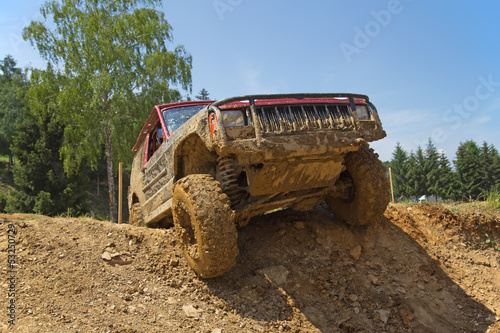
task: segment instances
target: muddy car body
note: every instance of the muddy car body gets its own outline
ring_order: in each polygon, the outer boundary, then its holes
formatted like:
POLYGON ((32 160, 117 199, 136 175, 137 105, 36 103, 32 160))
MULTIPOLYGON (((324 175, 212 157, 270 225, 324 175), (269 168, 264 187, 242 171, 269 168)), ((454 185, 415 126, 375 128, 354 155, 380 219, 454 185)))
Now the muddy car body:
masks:
POLYGON ((215 101, 184 102, 155 106, 141 132, 133 149, 134 155, 128 199, 133 223, 150 226, 167 226, 173 222, 187 260, 201 277, 213 277, 224 273, 233 266, 238 252, 236 245, 237 228, 246 225, 251 217, 281 207, 287 207, 301 211, 310 209, 324 200, 336 215, 354 225, 367 224, 382 214, 388 204, 388 188, 384 167, 366 143, 386 137, 376 109, 366 95, 348 94, 290 94, 286 95, 260 95, 242 96, 215 101), (156 140, 162 134, 164 140, 156 140))

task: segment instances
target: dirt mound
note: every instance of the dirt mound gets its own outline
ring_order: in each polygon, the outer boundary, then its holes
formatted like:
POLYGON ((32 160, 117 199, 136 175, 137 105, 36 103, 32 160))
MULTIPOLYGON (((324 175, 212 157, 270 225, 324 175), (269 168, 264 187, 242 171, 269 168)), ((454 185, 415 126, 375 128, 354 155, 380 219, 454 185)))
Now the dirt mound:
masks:
POLYGON ((258 217, 239 232, 238 244, 240 253, 236 267, 219 279, 201 280, 189 269, 176 243, 173 230, 149 229, 85 219, 40 218, 22 221, 11 218, 0 223, 1 298, 0 332, 295 332, 500 332, 500 298, 500 251, 485 243, 486 228, 493 238, 500 221, 476 213, 456 214, 438 205, 391 205, 382 219, 369 227, 348 227, 321 207, 305 214, 286 210, 258 217), (16 277, 16 325, 7 326, 8 276, 7 230, 10 223, 16 226, 16 258, 19 273, 16 277))

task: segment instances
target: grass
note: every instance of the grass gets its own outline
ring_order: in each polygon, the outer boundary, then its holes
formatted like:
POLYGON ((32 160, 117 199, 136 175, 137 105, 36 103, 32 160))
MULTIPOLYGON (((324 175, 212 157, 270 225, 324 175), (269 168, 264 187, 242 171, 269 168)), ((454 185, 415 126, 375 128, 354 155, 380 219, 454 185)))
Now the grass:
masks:
POLYGON ((486 197, 486 203, 489 209, 500 209, 500 191, 497 189, 493 190, 491 190, 486 197))

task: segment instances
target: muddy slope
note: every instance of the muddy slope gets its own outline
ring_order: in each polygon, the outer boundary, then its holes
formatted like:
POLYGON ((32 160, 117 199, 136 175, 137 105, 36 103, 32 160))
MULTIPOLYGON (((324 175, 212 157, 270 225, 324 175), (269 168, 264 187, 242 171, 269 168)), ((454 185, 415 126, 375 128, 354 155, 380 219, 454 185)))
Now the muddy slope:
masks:
POLYGON ((54 219, 41 217, 13 221, 16 217, 6 215, 0 225, 0 298, 3 309, 0 313, 0 332, 323 332, 499 332, 500 296, 500 253, 484 243, 484 227, 494 231, 499 221, 472 213, 459 216, 439 206, 396 206, 389 206, 383 219, 369 227, 354 228, 347 226, 321 207, 307 213, 283 211, 256 218, 246 227, 239 231, 238 243, 240 251, 236 267, 221 278, 201 280, 188 267, 176 243, 173 230, 148 229, 84 219, 54 219), (17 321, 15 326, 6 326, 7 279, 7 225, 14 222, 18 230, 16 251, 19 273, 17 277, 17 321))

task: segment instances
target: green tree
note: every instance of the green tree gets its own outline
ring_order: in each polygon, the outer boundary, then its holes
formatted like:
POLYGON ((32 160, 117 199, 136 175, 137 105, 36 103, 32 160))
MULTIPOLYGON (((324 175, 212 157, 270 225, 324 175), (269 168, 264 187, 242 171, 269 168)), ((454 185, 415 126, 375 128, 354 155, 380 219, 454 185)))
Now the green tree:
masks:
POLYGON ((482 192, 486 195, 489 191, 495 188, 498 188, 500 181, 500 164, 499 162, 500 158, 496 149, 493 145, 489 145, 484 141, 481 148, 480 159, 481 188, 482 192))
POLYGON ((493 176, 493 187, 500 190, 500 155, 497 149, 492 145, 490 147, 490 152, 492 156, 492 163, 491 172, 493 176))
POLYGON ((154 104, 179 100, 182 96, 177 89, 191 90, 191 78, 192 58, 181 45, 170 51, 166 45, 172 42, 171 28, 161 11, 155 9, 162 4, 160 0, 52 0, 45 3, 40 9, 45 22, 33 21, 23 31, 23 37, 37 47, 42 57, 59 65, 64 69, 65 79, 58 101, 65 124, 65 140, 61 151, 66 172, 73 172, 82 160, 86 159, 94 168, 104 149, 107 162, 107 172, 111 219, 115 222, 117 213, 114 177, 114 169, 117 159, 131 161, 130 149, 145 118, 154 104))
POLYGON ((408 158, 408 154, 402 147, 398 141, 394 151, 392 154, 392 159, 387 166, 391 168, 391 171, 393 180, 393 184, 394 192, 396 198, 408 197, 408 173, 409 169, 408 158))
POLYGON ((425 155, 423 149, 419 146, 416 152, 412 152, 408 160, 408 175, 407 173, 409 195, 417 200, 421 195, 427 195, 428 193, 426 185, 426 178, 427 174, 425 166, 425 155))
POLYGON ((18 159, 17 165, 14 171, 14 179, 18 192, 12 193, 12 197, 8 200, 6 210, 10 212, 35 212, 41 214, 53 215, 65 212, 69 209, 73 213, 81 213, 86 211, 86 187, 88 179, 84 170, 79 168, 69 176, 65 173, 59 151, 63 142, 64 124, 59 121, 57 115, 59 111, 56 100, 61 88, 59 84, 61 80, 52 70, 50 64, 47 71, 34 70, 30 78, 32 85, 26 95, 27 109, 16 136, 12 148, 18 159))
POLYGON ((439 190, 439 185, 438 181, 440 176, 439 163, 439 155, 435 146, 431 139, 429 138, 427 147, 425 151, 425 160, 424 167, 426 175, 425 177, 426 187, 426 194, 435 196, 437 201, 437 197, 439 190))
POLYGON ((26 74, 20 68, 16 67, 16 63, 12 56, 8 55, 0 62, 0 69, 3 73, 0 76, 0 154, 4 154, 9 156, 9 168, 12 164, 12 153, 10 149, 15 134, 17 130, 17 125, 21 122, 23 115, 23 98, 27 88, 26 74))
POLYGON ((198 100, 210 100, 208 91, 204 88, 199 92, 199 95, 195 96, 198 100))
POLYGON ((457 175, 457 179, 459 186, 459 193, 462 198, 468 198, 477 199, 482 193, 481 162, 481 150, 474 141, 470 140, 459 144, 454 162, 457 175))
POLYGON ((455 174, 452 169, 450 162, 444 153, 440 153, 438 161, 438 177, 436 178, 434 187, 437 195, 444 199, 451 199, 456 197, 458 189, 457 186, 455 174))

